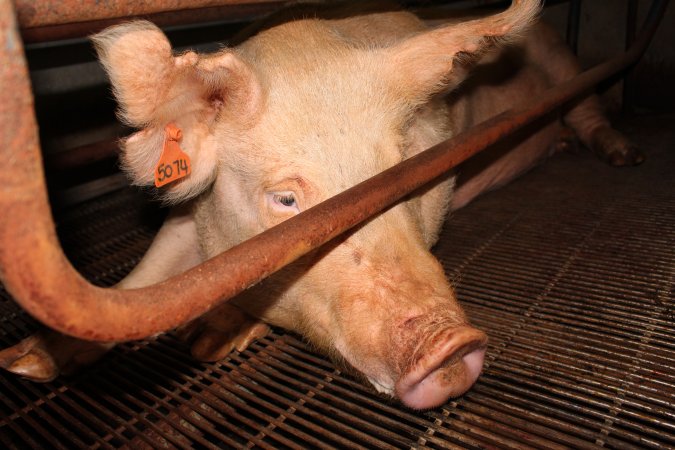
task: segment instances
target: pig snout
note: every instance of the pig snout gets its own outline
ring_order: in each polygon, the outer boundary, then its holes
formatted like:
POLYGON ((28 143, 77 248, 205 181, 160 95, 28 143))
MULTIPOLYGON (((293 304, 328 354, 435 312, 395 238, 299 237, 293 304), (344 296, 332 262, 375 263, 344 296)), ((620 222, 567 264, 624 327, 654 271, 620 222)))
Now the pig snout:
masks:
POLYGON ((481 372, 487 343, 487 336, 480 330, 465 325, 444 330, 424 340, 414 351, 411 359, 413 363, 404 371, 395 385, 396 396, 406 405, 415 409, 427 409, 441 405, 449 399, 463 394, 474 384, 481 372))

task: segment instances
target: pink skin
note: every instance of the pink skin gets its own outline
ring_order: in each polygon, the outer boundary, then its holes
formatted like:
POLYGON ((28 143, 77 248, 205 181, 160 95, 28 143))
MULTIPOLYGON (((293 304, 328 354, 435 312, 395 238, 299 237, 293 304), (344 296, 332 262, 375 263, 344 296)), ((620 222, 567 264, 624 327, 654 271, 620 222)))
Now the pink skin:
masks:
POLYGON ((459 328, 447 330, 437 347, 425 351, 421 358, 397 381, 395 389, 397 395, 405 405, 415 409, 426 409, 438 406, 446 402, 448 398, 460 396, 474 384, 481 372, 486 348, 487 338, 484 333, 468 326, 463 326, 459 328))

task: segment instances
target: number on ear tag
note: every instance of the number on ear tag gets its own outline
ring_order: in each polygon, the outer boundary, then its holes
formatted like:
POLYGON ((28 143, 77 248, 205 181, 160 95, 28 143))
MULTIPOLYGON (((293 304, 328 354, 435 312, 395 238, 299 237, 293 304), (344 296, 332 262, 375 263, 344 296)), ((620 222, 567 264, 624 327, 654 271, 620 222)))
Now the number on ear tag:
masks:
POLYGON ((165 138, 161 156, 155 168, 154 176, 155 184, 158 188, 181 179, 189 175, 191 171, 191 167, 189 155, 182 151, 178 142, 182 137, 182 132, 175 124, 171 123, 165 127, 165 138))

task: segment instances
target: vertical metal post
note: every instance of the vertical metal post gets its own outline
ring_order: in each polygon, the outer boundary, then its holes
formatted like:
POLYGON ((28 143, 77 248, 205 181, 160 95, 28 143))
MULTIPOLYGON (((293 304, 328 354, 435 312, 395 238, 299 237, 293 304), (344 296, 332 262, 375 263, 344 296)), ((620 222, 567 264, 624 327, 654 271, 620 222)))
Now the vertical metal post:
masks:
MULTIPOLYGON (((635 66, 627 72, 623 82, 623 87, 622 110, 625 116, 633 113, 635 100, 634 96, 635 92, 635 66)), ((626 27, 625 48, 629 48, 636 39, 637 27, 638 0, 628 0, 626 18, 626 27)))
POLYGON ((567 26, 567 42, 574 54, 578 54, 578 40, 580 20, 581 6, 582 0, 570 0, 569 4, 567 26))

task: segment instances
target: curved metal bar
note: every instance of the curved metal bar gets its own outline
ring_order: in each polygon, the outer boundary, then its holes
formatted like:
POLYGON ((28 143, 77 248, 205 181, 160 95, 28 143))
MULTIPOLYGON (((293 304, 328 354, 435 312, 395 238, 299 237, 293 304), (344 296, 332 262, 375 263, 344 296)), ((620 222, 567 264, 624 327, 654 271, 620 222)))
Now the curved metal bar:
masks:
POLYGON ((507 111, 449 140, 435 146, 191 269, 162 283, 144 288, 125 291, 95 287, 82 278, 70 265, 58 243, 48 204, 27 70, 10 1, 0 2, 0 117, 0 278, 9 292, 24 309, 48 326, 75 337, 103 341, 117 341, 141 338, 176 327, 198 316, 361 222, 380 212, 476 153, 541 116, 586 93, 599 82, 635 63, 646 48, 667 4, 667 0, 654 0, 644 31, 629 51, 545 93, 536 104, 507 111))

